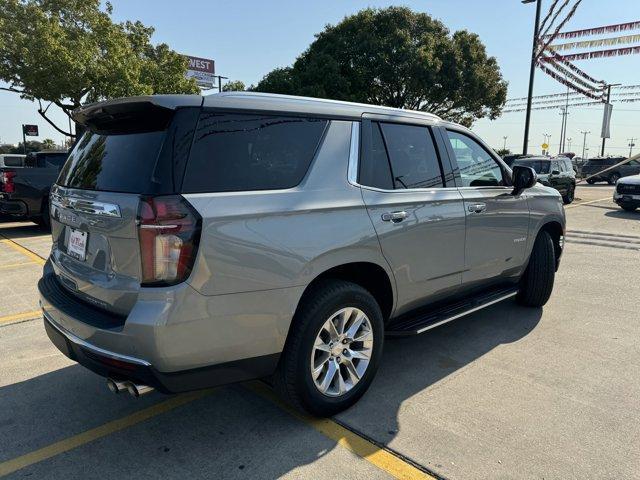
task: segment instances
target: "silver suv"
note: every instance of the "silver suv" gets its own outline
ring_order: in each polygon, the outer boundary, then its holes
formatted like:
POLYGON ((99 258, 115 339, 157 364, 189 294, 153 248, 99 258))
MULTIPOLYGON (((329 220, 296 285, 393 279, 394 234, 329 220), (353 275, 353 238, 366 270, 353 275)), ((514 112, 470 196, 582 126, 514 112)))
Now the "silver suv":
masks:
POLYGON ((559 192, 536 183, 534 170, 520 166, 511 171, 489 147, 467 129, 426 113, 324 100, 251 93, 229 93, 207 96, 156 96, 129 98, 89 105, 75 114, 87 129, 68 159, 51 193, 52 251, 39 284, 45 326, 50 339, 64 354, 104 377, 112 391, 127 391, 137 396, 151 390, 172 393, 254 378, 271 377, 275 388, 292 404, 317 415, 330 415, 353 404, 364 394, 377 371, 385 336, 418 334, 512 296, 521 304, 540 308, 549 298, 562 251, 565 219, 559 192))

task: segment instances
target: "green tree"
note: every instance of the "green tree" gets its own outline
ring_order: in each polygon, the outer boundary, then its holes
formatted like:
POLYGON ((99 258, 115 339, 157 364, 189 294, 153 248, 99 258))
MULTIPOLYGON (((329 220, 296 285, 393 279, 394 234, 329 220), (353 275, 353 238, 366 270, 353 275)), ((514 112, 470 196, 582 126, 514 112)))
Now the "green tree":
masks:
POLYGON ((246 89, 245 83, 239 80, 234 80, 236 81, 231 81, 222 86, 222 91, 245 91, 246 89))
POLYGON ((366 9, 344 19, 335 26, 328 25, 290 67, 276 69, 266 75, 254 89, 258 91, 311 96, 377 104, 394 107, 429 111, 450 120, 469 125, 476 119, 484 117, 494 118, 499 115, 506 99, 507 83, 503 80, 496 58, 487 56, 485 47, 477 35, 464 30, 451 34, 444 24, 423 13, 416 13, 405 7, 391 7, 384 9, 366 9))
POLYGON ((46 150, 50 150, 57 149, 58 147, 52 139, 48 138, 42 141, 42 148, 46 150))
POLYGON ((42 101, 57 105, 68 115, 83 103, 116 97, 162 93, 197 93, 198 89, 194 80, 184 78, 188 60, 169 48, 166 44, 152 45, 150 40, 154 29, 139 22, 116 23, 111 19, 112 7, 107 1, 103 10, 100 0, 0 0, 0 79, 9 85, 0 88, 18 93, 26 99, 39 101, 39 113, 61 133, 70 134, 53 123, 47 116, 48 106, 43 108, 42 101))
POLYGON ((496 153, 500 156, 503 157, 506 155, 512 154, 510 153, 512 152, 508 149, 502 148, 498 149, 496 149, 496 153))

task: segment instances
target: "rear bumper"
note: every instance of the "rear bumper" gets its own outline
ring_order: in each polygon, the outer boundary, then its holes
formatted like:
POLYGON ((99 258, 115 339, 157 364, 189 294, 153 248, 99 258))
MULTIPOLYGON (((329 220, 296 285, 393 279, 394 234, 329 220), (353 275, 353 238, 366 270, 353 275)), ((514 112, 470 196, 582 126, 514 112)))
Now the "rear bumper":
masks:
POLYGON ((0 198, 0 214, 11 215, 24 216, 28 216, 29 211, 27 205, 23 202, 19 200, 11 200, 7 198, 0 198))
POLYGON ((302 289, 297 288, 214 296, 203 296, 187 284, 166 288, 142 289, 134 306, 126 316, 118 317, 79 299, 65 288, 56 278, 50 260, 45 265, 43 278, 39 281, 40 299, 48 335, 62 353, 100 375, 123 380, 127 379, 150 385, 163 392, 178 392, 202 388, 267 376, 274 372, 302 289))
POLYGON ((150 386, 163 393, 176 393, 221 385, 267 376, 275 370, 280 354, 274 354, 188 370, 169 373, 158 372, 148 361, 106 350, 91 344, 72 334, 59 325, 45 312, 43 315, 45 330, 52 343, 66 356, 99 375, 119 380, 127 380, 150 386))

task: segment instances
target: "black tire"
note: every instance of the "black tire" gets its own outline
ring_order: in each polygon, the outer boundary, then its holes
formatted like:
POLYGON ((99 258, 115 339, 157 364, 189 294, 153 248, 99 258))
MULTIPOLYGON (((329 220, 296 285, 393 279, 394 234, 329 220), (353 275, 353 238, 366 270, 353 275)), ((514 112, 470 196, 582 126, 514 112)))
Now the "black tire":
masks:
POLYGON ((615 184, 620 177, 620 174, 616 172, 617 173, 612 173, 609 177, 607 181, 609 185, 615 185, 615 184))
POLYGON ((49 231, 51 230, 51 225, 50 212, 49 205, 47 199, 43 203, 41 211, 41 216, 35 221, 42 230, 49 231))
POLYGON ((595 180, 591 179, 589 179, 588 178, 587 183, 591 185, 595 184, 595 180))
POLYGON ((367 390, 375 376, 382 352, 384 337, 384 323, 382 313, 378 304, 374 298, 368 291, 356 284, 340 280, 325 280, 312 287, 302 300, 294 317, 286 343, 273 378, 274 389, 289 403, 297 409, 319 416, 331 416, 353 405, 367 390), (310 363, 313 345, 322 326, 334 313, 345 307, 356 307, 363 311, 370 320, 374 343, 370 363, 360 380, 348 391, 340 396, 333 397, 325 395, 316 387, 310 371, 310 363))
POLYGON ((553 241, 549 233, 545 231, 541 231, 536 238, 527 268, 521 280, 519 293, 516 298, 518 302, 522 305, 533 307, 540 307, 546 304, 552 292, 554 283, 555 273, 555 255, 553 241))
POLYGON ((620 206, 626 211, 633 212, 637 209, 637 207, 626 205, 622 205, 624 206, 620 206))
POLYGON ((562 197, 563 199, 564 204, 569 204, 573 202, 575 195, 575 185, 571 185, 568 189, 567 194, 562 197))

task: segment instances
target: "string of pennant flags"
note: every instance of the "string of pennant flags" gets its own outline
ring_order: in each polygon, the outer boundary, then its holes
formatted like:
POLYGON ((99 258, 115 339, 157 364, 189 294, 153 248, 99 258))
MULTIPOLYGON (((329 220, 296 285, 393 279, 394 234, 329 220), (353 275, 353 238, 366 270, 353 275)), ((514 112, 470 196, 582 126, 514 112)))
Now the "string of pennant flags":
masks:
POLYGON ((561 56, 564 60, 569 61, 581 60, 608 57, 637 54, 640 54, 640 45, 637 46, 613 49, 594 51, 564 55, 561 56))
MULTIPOLYGON (((611 33, 634 30, 640 29, 640 21, 633 21, 631 22, 604 26, 558 33, 558 34, 553 37, 558 39, 577 38, 585 36, 589 36, 598 35, 606 33, 611 33)), ((549 37, 552 35, 543 35, 549 37)))
POLYGON ((635 34, 633 35, 628 35, 610 38, 606 38, 600 39, 583 41, 549 45, 549 49, 556 51, 571 50, 583 48, 589 48, 607 46, 640 42, 640 34, 635 34))
MULTIPOLYGON (((562 106, 566 103, 567 99, 570 101, 574 101, 579 100, 582 95, 577 92, 569 92, 565 93, 551 95, 556 98, 538 99, 546 96, 533 97, 532 105, 553 104, 557 104, 558 107, 562 106)), ((624 97, 625 98, 639 96, 640 92, 623 92, 612 94, 612 96, 614 101, 620 100, 624 97)), ((512 108, 526 105, 526 98, 523 100, 507 100, 506 108, 512 108)))
MULTIPOLYGON (((549 94, 543 95, 539 95, 532 97, 535 99, 544 99, 556 97, 561 97, 580 95, 579 92, 569 92, 568 95, 565 91, 565 93, 549 94)), ((640 84, 633 85, 627 85, 613 86, 612 88, 615 90, 633 90, 640 89, 640 84)), ((507 99, 507 102, 513 102, 526 101, 529 97, 521 97, 517 98, 507 99)), ((622 95, 623 93, 617 93, 614 91, 613 95, 617 94, 622 95)), ((624 94, 635 94, 634 92, 624 93, 624 94)))
MULTIPOLYGON (((585 102, 572 102, 567 104, 563 103, 556 104, 552 105, 534 106, 533 105, 532 110, 539 110, 556 109, 560 107, 564 107, 566 105, 570 107, 582 107, 587 106, 602 105, 602 102, 596 101, 589 101, 585 102)), ((526 110, 526 105, 521 105, 514 108, 510 106, 505 110, 501 113, 507 113, 522 112, 526 110)), ((632 98, 621 99, 617 101, 624 103, 631 103, 640 102, 640 97, 636 97, 632 98)))

